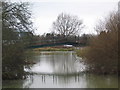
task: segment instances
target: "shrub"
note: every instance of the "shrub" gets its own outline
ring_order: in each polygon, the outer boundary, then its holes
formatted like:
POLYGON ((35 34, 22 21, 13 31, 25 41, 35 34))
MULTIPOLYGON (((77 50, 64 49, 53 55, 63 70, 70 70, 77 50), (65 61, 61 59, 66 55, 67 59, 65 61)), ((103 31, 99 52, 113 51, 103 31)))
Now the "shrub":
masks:
POLYGON ((98 73, 116 73, 118 69, 118 41, 118 30, 117 26, 118 22, 117 17, 118 17, 117 13, 113 13, 115 14, 111 14, 110 16, 106 21, 104 26, 102 27, 101 26, 101 23, 100 26, 101 28, 97 28, 97 29, 99 32, 99 34, 95 36, 92 37, 90 43, 90 47, 85 49, 85 51, 84 49, 81 55, 85 58, 85 61, 89 67, 88 69, 91 71, 98 73))

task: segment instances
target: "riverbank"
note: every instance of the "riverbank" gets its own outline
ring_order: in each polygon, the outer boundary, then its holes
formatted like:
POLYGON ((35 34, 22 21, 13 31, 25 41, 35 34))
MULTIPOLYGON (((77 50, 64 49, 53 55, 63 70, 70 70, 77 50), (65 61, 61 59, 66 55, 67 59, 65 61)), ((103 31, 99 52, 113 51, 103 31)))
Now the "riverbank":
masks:
POLYGON ((60 48, 56 47, 47 47, 45 48, 37 48, 32 50, 35 51, 73 51, 75 49, 71 47, 66 48, 68 47, 63 48, 65 47, 58 47, 60 48))
POLYGON ((96 51, 95 53, 94 48, 88 47, 86 47, 78 50, 76 50, 77 57, 78 56, 80 57, 83 58, 84 62, 88 67, 86 72, 88 73, 101 74, 107 75, 110 74, 118 74, 118 70, 117 66, 115 62, 116 60, 113 58, 109 57, 105 54, 103 54, 101 55, 103 56, 99 56, 102 54, 97 54, 99 51, 96 51))

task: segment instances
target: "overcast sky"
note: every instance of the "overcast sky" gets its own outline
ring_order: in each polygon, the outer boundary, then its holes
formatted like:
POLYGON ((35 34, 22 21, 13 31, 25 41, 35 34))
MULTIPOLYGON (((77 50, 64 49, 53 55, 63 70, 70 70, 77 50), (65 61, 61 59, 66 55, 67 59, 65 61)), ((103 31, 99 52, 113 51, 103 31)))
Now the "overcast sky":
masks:
MULTIPOLYGON (((17 0, 19 1, 30 2, 31 6, 32 15, 32 19, 35 30, 36 29, 35 33, 39 35, 40 34, 46 33, 51 31, 52 29, 52 23, 56 20, 58 15, 63 12, 64 13, 65 13, 78 16, 79 18, 83 20, 83 25, 84 23, 85 27, 81 33, 87 33, 91 34, 95 33, 95 32, 94 28, 96 24, 99 20, 104 18, 111 12, 115 10, 117 10, 117 5, 119 0, 17 0)), ((11 0, 13 1, 15 0, 11 0)))

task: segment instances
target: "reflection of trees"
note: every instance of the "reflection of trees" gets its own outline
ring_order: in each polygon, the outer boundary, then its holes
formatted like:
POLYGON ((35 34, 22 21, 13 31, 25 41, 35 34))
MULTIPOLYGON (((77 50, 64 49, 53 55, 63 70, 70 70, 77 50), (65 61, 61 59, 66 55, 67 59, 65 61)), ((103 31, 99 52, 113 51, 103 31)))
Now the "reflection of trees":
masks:
POLYGON ((59 53, 58 55, 56 54, 53 55, 51 59, 52 59, 51 62, 52 60, 53 69, 55 70, 52 70, 56 73, 63 73, 61 74, 67 73, 65 74, 70 73, 71 73, 75 71, 74 63, 75 59, 72 54, 72 52, 67 53, 69 52, 66 53, 66 52, 63 53, 59 53))
POLYGON ((100 76, 91 74, 86 76, 87 77, 86 80, 88 89, 89 88, 117 88, 118 86, 118 81, 116 77, 118 76, 113 77, 115 76, 110 77, 112 76, 110 76, 98 75, 100 76))
POLYGON ((51 54, 49 55, 42 55, 41 59, 38 65, 44 65, 42 64, 47 65, 49 66, 45 66, 50 68, 51 66, 53 70, 51 70, 55 73, 59 73, 57 74, 63 73, 61 74, 67 73, 65 74, 70 73, 76 72, 75 65, 74 64, 76 60, 75 55, 74 57, 73 52, 51 52, 51 54))
POLYGON ((33 76, 31 75, 29 75, 29 79, 27 81, 26 79, 23 85, 23 88, 28 88, 32 85, 34 80, 33 81, 33 76))
MULTIPOLYGON (((41 65, 49 65, 45 67, 49 67, 48 68, 53 70, 50 71, 53 71, 53 75, 48 76, 46 75, 41 75, 40 78, 40 82, 43 83, 47 83, 48 81, 48 77, 50 77, 50 79, 51 83, 55 84, 56 83, 61 83, 65 84, 65 83, 67 84, 75 82, 79 82, 81 80, 79 76, 79 74, 75 74, 74 72, 76 72, 76 66, 74 64, 76 60, 75 55, 74 57, 73 52, 51 52, 51 54, 47 55, 42 55, 40 59, 41 59, 39 63, 38 62, 38 66, 41 65), (69 75, 70 72, 72 75, 69 75), (58 76, 56 75, 54 74, 58 74, 58 76)), ((44 74, 43 72, 42 74, 44 74)))
POLYGON ((23 87, 22 84, 23 86, 23 81, 21 80, 8 80, 10 81, 5 80, 7 81, 2 81, 2 90, 7 90, 9 88, 22 88, 23 87))

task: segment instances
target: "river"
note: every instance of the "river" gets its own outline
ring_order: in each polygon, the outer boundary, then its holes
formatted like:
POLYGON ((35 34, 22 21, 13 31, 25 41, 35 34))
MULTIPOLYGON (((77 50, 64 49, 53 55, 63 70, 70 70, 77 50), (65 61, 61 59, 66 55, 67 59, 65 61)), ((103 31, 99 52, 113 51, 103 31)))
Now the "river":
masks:
POLYGON ((75 52, 73 51, 44 51, 37 53, 30 59, 36 63, 33 66, 32 64, 30 69, 28 69, 25 65, 24 70, 27 72, 31 73, 31 75, 28 75, 28 78, 24 80, 4 80, 2 84, 3 84, 3 88, 118 88, 118 79, 117 75, 99 75, 84 73, 85 69, 86 69, 86 65, 84 65, 82 58, 76 56, 75 52))

